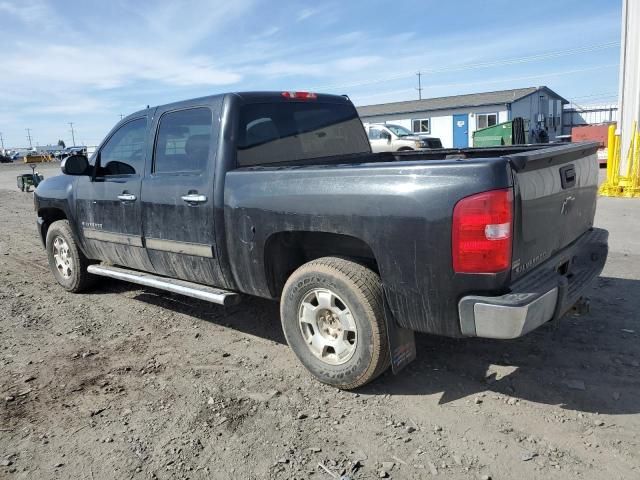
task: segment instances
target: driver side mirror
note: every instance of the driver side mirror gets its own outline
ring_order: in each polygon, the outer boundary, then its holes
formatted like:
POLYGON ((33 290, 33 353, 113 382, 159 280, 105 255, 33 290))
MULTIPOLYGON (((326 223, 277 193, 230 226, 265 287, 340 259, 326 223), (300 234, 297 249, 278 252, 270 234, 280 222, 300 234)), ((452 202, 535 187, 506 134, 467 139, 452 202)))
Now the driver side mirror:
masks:
POLYGON ((387 141, 389 143, 390 143, 392 138, 390 133, 389 133, 385 131, 381 132, 381 137, 387 141))
POLYGON ((72 155, 62 160, 61 165, 62 174, 79 176, 80 175, 89 175, 89 165, 88 158, 84 155, 79 154, 75 155, 72 155))

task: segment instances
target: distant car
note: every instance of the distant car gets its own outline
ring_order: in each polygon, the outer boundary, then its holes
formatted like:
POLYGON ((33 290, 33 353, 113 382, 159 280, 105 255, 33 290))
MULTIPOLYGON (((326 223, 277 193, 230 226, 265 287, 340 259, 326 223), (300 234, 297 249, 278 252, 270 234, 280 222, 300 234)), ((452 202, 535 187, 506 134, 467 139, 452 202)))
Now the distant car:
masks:
POLYGON ((406 128, 399 125, 391 124, 365 124, 365 129, 368 135, 373 153, 384 152, 409 151, 427 148, 442 148, 442 144, 439 138, 422 136, 415 134, 406 128))
POLYGON ((82 146, 71 146, 73 147, 69 147, 65 148, 64 153, 65 151, 64 156, 78 155, 79 154, 86 155, 86 147, 82 146))
POLYGON ((11 157, 3 155, 0 155, 0 163, 12 163, 12 161, 11 157))

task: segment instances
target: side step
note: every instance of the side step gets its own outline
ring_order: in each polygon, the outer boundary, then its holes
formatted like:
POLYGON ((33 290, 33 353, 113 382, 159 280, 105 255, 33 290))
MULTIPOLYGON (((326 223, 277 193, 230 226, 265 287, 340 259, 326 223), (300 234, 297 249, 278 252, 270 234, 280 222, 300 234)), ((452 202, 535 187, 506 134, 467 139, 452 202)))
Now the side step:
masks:
POLYGON ((143 272, 111 266, 101 265, 90 265, 87 270, 91 274, 108 277, 163 290, 226 306, 230 306, 239 303, 240 299, 240 295, 234 292, 215 288, 191 282, 159 276, 143 272))

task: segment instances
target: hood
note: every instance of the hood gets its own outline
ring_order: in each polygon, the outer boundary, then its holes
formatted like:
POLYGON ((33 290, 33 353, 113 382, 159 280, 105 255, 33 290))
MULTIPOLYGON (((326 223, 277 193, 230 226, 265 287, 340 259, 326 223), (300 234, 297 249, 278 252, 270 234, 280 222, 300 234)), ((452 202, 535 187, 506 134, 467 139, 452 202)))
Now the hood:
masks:
POLYGON ((398 137, 399 140, 414 141, 420 141, 424 140, 420 137, 416 135, 410 135, 408 136, 398 137))

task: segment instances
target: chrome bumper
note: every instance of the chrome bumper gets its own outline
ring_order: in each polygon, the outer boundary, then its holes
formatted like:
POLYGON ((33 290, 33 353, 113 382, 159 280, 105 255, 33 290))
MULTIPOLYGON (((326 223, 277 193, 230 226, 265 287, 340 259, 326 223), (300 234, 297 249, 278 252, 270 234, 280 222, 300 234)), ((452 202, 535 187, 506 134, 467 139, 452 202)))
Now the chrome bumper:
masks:
POLYGON ((592 280, 600 274, 606 261, 608 250, 608 232, 600 229, 592 229, 567 248, 557 254, 515 283, 508 294, 496 297, 471 295, 463 297, 458 305, 462 335, 499 339, 511 339, 520 337, 551 320, 561 318, 579 299, 592 280), (570 269, 562 274, 558 273, 558 266, 568 264, 570 269))

